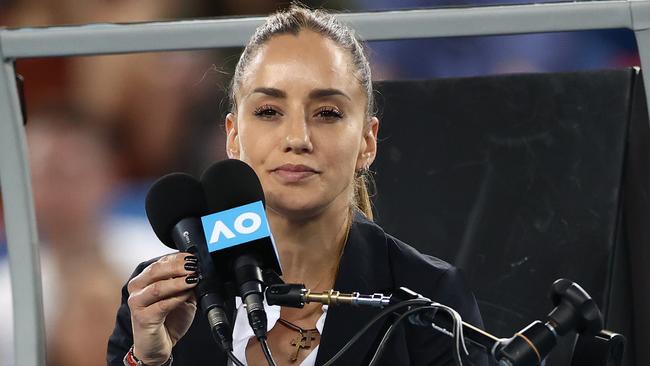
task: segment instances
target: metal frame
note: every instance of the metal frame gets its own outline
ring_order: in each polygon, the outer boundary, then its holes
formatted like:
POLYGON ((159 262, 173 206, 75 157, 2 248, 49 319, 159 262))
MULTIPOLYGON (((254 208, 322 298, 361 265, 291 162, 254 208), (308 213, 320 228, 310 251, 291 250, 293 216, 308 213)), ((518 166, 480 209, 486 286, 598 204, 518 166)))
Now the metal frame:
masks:
MULTIPOLYGON (((46 28, 0 29, 0 59, 3 63, 0 72, 0 179, 4 204, 13 297, 16 365, 33 366, 45 364, 45 339, 38 244, 23 122, 14 75, 13 60, 34 57, 115 54, 151 51, 201 49, 244 45, 256 27, 264 21, 262 17, 142 23, 136 24, 101 24, 46 28)), ((642 66, 650 66, 650 0, 630 1, 597 1, 587 2, 415 10, 338 14, 340 19, 350 24, 364 40, 373 40, 514 34, 601 29, 628 28, 635 32, 642 66)), ((644 73, 644 85, 650 85, 650 73, 644 73)))

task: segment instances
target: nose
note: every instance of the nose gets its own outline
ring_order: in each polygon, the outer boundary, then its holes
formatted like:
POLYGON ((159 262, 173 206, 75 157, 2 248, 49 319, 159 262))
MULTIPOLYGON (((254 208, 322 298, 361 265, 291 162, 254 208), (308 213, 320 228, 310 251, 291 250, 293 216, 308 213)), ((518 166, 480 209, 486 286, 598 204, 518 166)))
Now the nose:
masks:
POLYGON ((292 152, 300 154, 312 152, 313 151, 313 147, 310 136, 310 132, 308 124, 305 118, 295 118, 288 121, 286 127, 286 133, 284 141, 283 150, 285 152, 292 152))

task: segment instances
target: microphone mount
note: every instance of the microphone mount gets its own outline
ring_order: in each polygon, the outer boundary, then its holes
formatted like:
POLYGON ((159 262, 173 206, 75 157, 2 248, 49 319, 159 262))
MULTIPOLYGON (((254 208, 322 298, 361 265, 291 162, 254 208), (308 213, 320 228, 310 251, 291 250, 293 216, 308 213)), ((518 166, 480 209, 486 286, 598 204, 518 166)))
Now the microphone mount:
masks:
MULTIPOLYGON (((577 284, 566 279, 561 279, 554 282, 551 288, 551 300, 554 306, 544 322, 536 320, 510 338, 499 338, 481 329, 463 321, 462 325, 464 338, 480 348, 501 366, 539 366, 555 346, 559 337, 571 331, 576 331, 579 335, 593 338, 602 343, 611 339, 612 347, 599 346, 603 349, 611 349, 616 351, 617 355, 602 355, 610 360, 605 365, 612 366, 620 365, 624 339, 622 335, 603 330, 602 316, 596 304, 587 293, 577 284), (607 340, 601 335, 610 334, 607 340)), ((357 292, 345 293, 333 290, 322 292, 314 292, 299 284, 275 284, 267 287, 266 296, 268 304, 288 307, 301 308, 306 304, 316 302, 331 306, 346 305, 382 308, 409 300, 422 300, 421 306, 441 305, 403 286, 390 295, 376 293, 368 296, 357 292)), ((408 318, 412 324, 431 327, 447 335, 453 335, 450 331, 452 321, 451 317, 438 316, 438 312, 434 310, 416 312, 408 318)))

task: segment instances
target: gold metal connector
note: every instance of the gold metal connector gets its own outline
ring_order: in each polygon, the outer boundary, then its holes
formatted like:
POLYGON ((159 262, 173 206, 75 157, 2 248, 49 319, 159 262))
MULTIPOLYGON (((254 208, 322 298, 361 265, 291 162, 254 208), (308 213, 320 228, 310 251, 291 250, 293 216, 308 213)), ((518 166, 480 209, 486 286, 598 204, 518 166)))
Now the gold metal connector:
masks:
POLYGON ((311 290, 307 290, 307 292, 304 296, 305 303, 316 302, 328 305, 347 304, 354 304, 355 299, 357 299, 359 295, 358 293, 342 293, 338 291, 332 290, 325 292, 312 292, 311 290))

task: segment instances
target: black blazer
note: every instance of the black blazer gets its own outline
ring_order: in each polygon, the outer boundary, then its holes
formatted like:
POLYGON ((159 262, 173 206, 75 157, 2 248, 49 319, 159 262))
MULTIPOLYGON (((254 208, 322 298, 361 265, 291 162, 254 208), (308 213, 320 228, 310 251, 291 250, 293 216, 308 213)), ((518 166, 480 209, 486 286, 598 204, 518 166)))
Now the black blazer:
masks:
MULTIPOLYGON (((437 258, 421 254, 413 248, 386 233, 376 224, 367 220, 362 214, 356 213, 352 224, 335 283, 335 289, 342 292, 379 293, 388 293, 401 286, 405 286, 435 301, 452 307, 457 310, 466 322, 481 327, 482 322, 474 296, 467 287, 458 269, 437 258)), ((381 357, 380 365, 453 365, 451 338, 437 333, 433 330, 414 326, 406 322, 393 335, 381 357)), ((372 308, 341 307, 329 307, 315 365, 321 365, 331 358, 344 344, 380 310, 372 308)), ((204 365, 208 366, 227 365, 227 357, 217 347, 211 337, 207 322, 199 311, 187 333, 173 349, 174 366, 204 365)), ((128 293, 125 285, 122 290, 122 301, 117 315, 116 324, 108 343, 107 364, 111 366, 123 366, 122 359, 132 345, 132 330, 129 309, 127 303, 128 293)), ((390 318, 377 324, 336 362, 337 365, 367 365, 385 331, 390 324, 390 318)), ((474 365, 487 365, 487 361, 482 355, 473 355, 474 365)), ((152 260, 139 265, 133 275, 140 273, 152 260)), ((230 313, 234 314, 234 301, 230 301, 230 313)))

